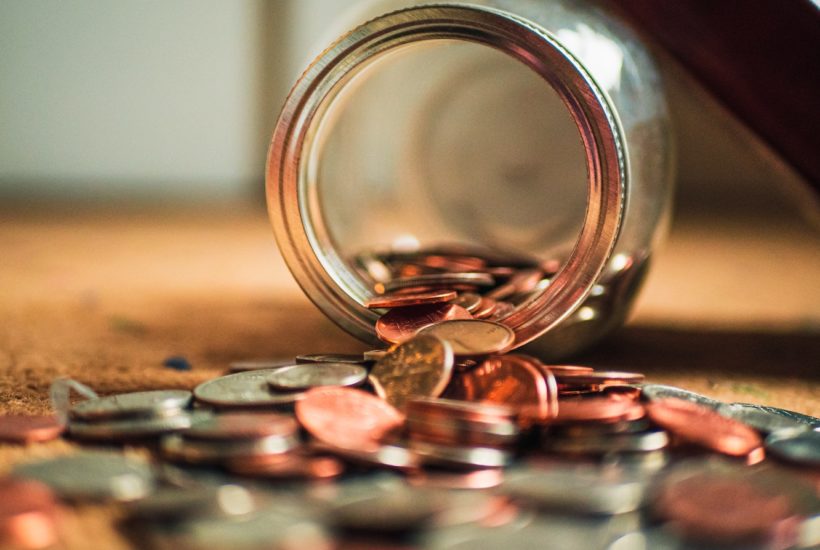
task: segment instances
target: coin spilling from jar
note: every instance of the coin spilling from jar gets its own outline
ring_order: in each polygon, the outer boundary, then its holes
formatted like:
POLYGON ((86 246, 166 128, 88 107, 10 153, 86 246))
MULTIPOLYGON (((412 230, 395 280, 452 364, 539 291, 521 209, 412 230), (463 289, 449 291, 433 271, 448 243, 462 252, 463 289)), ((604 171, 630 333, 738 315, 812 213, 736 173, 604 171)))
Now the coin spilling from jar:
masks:
POLYGON ((121 508, 119 529, 139 547, 250 548, 605 548, 811 548, 820 544, 820 419, 782 409, 746 403, 724 403, 680 388, 647 383, 641 373, 594 370, 587 366, 546 364, 534 357, 510 352, 515 336, 503 323, 503 314, 545 283, 552 266, 510 265, 439 251, 422 255, 396 255, 376 268, 373 254, 361 265, 379 276, 382 291, 367 304, 383 312, 376 331, 391 347, 358 354, 304 354, 295 358, 235 362, 229 373, 186 390, 150 390, 87 399, 71 405, 65 428, 53 417, 0 416, 0 439, 9 444, 40 445, 53 438, 124 446, 122 452, 95 450, 16 464, 0 484, 0 544, 32 549, 60 543, 62 510, 91 501, 121 508))

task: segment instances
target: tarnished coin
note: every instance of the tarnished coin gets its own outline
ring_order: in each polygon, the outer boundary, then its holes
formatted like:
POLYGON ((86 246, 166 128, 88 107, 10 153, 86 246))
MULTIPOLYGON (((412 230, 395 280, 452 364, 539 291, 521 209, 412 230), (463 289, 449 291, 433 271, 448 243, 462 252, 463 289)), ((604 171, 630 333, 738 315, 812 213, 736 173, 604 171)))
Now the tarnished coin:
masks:
POLYGON ((300 392, 289 392, 275 393, 270 390, 267 379, 277 369, 266 369, 236 373, 204 382, 196 387, 193 392, 196 399, 200 401, 219 408, 251 408, 289 406, 301 399, 305 395, 300 392))
POLYGON ((794 463, 815 468, 820 468, 820 432, 800 429, 788 429, 775 432, 768 436, 765 441, 766 449, 775 456, 794 463))
POLYGON ((501 492, 521 501, 543 508, 587 514, 621 514, 637 510, 642 506, 646 489, 646 483, 637 479, 609 474, 602 468, 590 466, 579 466, 575 467, 555 465, 546 470, 538 469, 530 469, 508 472, 501 487, 501 492))
POLYGON ((319 353, 317 354, 302 354, 295 356, 296 363, 340 363, 360 365, 367 361, 362 355, 354 354, 330 353, 319 353))
POLYGON ((506 450, 490 447, 482 447, 443 445, 424 441, 410 440, 409 448, 420 456, 423 464, 460 468, 500 468, 509 464, 512 459, 511 453, 506 450))
POLYGON ((409 277, 395 278, 383 284, 383 292, 390 292, 406 288, 427 287, 433 288, 450 287, 461 285, 470 286, 482 286, 486 287, 494 285, 495 282, 492 276, 483 272, 462 272, 458 273, 446 273, 421 275, 413 277, 409 277))
POLYGON ((478 367, 460 375, 448 390, 448 397, 468 401, 477 401, 510 406, 515 409, 520 422, 525 425, 535 421, 544 421, 555 415, 558 411, 557 394, 549 386, 542 372, 524 356, 510 355, 490 357, 478 367))
POLYGON ((383 309, 450 302, 458 296, 454 290, 434 290, 426 292, 397 294, 384 294, 373 298, 367 301, 365 306, 371 309, 383 309))
POLYGON ((449 344, 433 336, 418 336, 398 346, 377 362, 372 369, 370 375, 373 386, 379 396, 395 407, 403 409, 408 400, 417 397, 438 397, 444 390, 451 379, 454 357, 449 344))
POLYGON ((287 366, 291 366, 295 363, 295 359, 289 359, 252 360, 242 361, 235 361, 231 363, 229 371, 232 373, 244 372, 258 370, 265 370, 279 368, 287 366))
POLYGON ((505 325, 487 320, 471 319, 460 319, 458 320, 448 320, 431 325, 421 329, 418 335, 432 335, 449 342, 456 356, 483 356, 502 352, 510 347, 516 338, 513 331, 505 325))
POLYGON ((161 448, 163 455, 170 460, 184 462, 192 464, 217 464, 238 458, 286 453, 295 449, 299 446, 299 441, 296 435, 281 436, 277 435, 251 439, 223 440, 190 439, 181 434, 173 434, 163 438, 161 442, 161 448))
POLYGON ((64 432, 64 427, 54 415, 0 415, 0 441, 5 442, 23 444, 53 440, 60 436, 64 432))
POLYGON ((268 377, 268 383, 273 389, 289 391, 309 389, 313 387, 330 386, 358 386, 366 380, 368 373, 367 369, 360 365, 344 363, 322 363, 309 363, 278 369, 268 377))
POLYGON ((733 456, 746 457, 752 454, 760 454, 763 442, 755 430, 737 421, 722 416, 710 408, 688 401, 672 398, 667 398, 646 403, 646 411, 652 421, 682 440, 704 446, 718 452, 733 456))
POLYGON ((727 417, 732 418, 766 434, 785 429, 810 429, 810 425, 800 421, 791 416, 781 414, 782 409, 775 409, 759 405, 746 403, 725 403, 717 408, 717 412, 727 417))
POLYGON ((378 441, 391 431, 401 426, 404 421, 404 415, 387 403, 377 397, 357 389, 332 387, 323 387, 309 390, 305 393, 305 398, 297 403, 295 409, 297 418, 304 428, 315 438, 332 446, 357 450, 371 450, 378 447, 378 441))
POLYGON ((58 541, 58 531, 57 524, 59 507, 53 492, 45 485, 35 481, 6 478, 0 480, 0 547, 12 549, 27 549, 53 547, 58 541))
POLYGON ((472 319, 471 315, 465 309, 453 304, 448 303, 398 308, 392 309, 377 320, 375 327, 378 337, 384 341, 396 344, 409 340, 417 334, 419 330, 430 325, 444 321, 458 319, 472 319))
POLYGON ((83 401, 73 406, 70 411, 71 417, 86 420, 95 420, 142 416, 145 417, 175 414, 189 405, 192 398, 191 392, 186 390, 157 390, 153 391, 135 392, 107 396, 83 401))
POLYGON ((73 438, 87 440, 105 441, 110 440, 126 440, 150 437, 176 431, 184 430, 190 427, 192 422, 191 417, 184 412, 173 416, 166 416, 143 418, 128 418, 93 422, 76 420, 71 420, 68 425, 68 431, 73 438))
POLYGON ((722 405, 721 402, 700 394, 680 388, 672 386, 657 384, 640 384, 639 386, 643 397, 647 400, 651 401, 655 401, 667 398, 674 398, 688 401, 714 409, 716 409, 722 405))
POLYGON ((61 498, 72 501, 128 501, 142 498, 154 490, 156 480, 150 464, 145 461, 105 452, 83 452, 71 455, 17 465, 11 473, 15 477, 37 480, 48 486, 61 498))
POLYGON ((641 403, 606 396, 580 399, 565 400, 561 401, 557 416, 554 420, 555 423, 608 422, 618 422, 635 420, 641 418, 645 415, 645 410, 641 403))
POLYGON ((296 436, 299 427, 293 417, 282 414, 270 413, 234 412, 213 415, 196 422, 184 433, 185 439, 198 439, 232 441, 244 439, 254 439, 272 436, 278 436, 287 437, 296 436))

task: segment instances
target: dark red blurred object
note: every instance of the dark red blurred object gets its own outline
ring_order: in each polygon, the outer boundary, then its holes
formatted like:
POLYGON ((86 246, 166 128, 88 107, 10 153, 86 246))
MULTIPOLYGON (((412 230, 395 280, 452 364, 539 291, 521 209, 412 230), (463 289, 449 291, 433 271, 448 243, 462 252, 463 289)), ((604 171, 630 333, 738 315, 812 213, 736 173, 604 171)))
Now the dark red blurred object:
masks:
POLYGON ((820 191, 820 17, 820 7, 810 0, 620 0, 615 3, 636 26, 663 46, 730 110, 743 121, 807 179, 816 191, 820 191))

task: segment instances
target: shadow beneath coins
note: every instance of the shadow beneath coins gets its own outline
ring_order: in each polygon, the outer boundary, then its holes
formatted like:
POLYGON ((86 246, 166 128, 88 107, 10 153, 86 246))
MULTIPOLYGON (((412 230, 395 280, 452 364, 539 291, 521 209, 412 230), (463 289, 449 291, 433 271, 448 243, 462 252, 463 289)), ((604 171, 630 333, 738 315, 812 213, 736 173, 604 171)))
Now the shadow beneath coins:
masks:
POLYGON ((741 373, 772 378, 797 377, 807 380, 820 380, 820 333, 807 331, 775 333, 758 331, 691 330, 653 327, 627 326, 618 331, 594 349, 579 356, 575 359, 596 368, 620 368, 647 373, 672 373, 677 372, 697 374, 720 373, 741 373))

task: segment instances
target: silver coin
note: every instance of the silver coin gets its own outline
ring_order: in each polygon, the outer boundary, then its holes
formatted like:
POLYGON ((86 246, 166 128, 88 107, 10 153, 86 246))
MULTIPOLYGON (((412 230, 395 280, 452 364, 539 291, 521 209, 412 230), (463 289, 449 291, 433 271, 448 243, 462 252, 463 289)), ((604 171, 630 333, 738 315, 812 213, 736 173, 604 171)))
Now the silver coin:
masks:
POLYGON ((640 388, 643 397, 651 401, 659 400, 669 398, 675 398, 684 400, 711 408, 716 409, 724 403, 719 401, 688 390, 672 386, 657 384, 639 384, 635 386, 640 388))
POLYGON ((194 390, 194 396, 198 400, 218 408, 234 408, 290 406, 303 397, 303 393, 290 392, 286 393, 275 393, 270 391, 267 381, 268 376, 274 373, 276 368, 236 373, 201 383, 194 390))
POLYGON ((802 429, 788 429, 778 431, 771 434, 765 439, 765 447, 768 452, 780 458, 799 464, 816 468, 820 467, 820 432, 802 429))
POLYGON ((384 292, 389 292, 405 288, 418 287, 435 287, 459 285, 486 286, 493 286, 495 283, 494 278, 489 274, 481 272, 463 272, 457 273, 428 274, 411 277, 396 278, 384 283, 384 292))
POLYGON ((164 437, 161 442, 161 450, 164 456, 170 460, 196 464, 211 464, 239 458, 272 455, 285 453, 293 450, 299 446, 300 442, 295 435, 283 436, 278 435, 249 440, 226 441, 186 439, 182 434, 175 434, 164 437))
POLYGON ((185 523, 184 528, 175 534, 176 548, 204 550, 245 549, 271 549, 278 550, 293 549, 332 550, 336 545, 324 527, 312 521, 307 513, 297 515, 280 512, 281 504, 275 509, 271 508, 239 517, 219 519, 209 518, 200 518, 185 523))
POLYGON ((527 470, 516 472, 509 472, 501 486, 501 492, 521 501, 540 507, 562 511, 598 515, 621 514, 637 510, 643 505, 646 488, 645 482, 625 477, 621 479, 604 474, 604 470, 593 467, 561 467, 557 466, 546 470, 527 470))
POLYGON ((125 510, 129 517, 144 520, 162 521, 173 520, 177 521, 194 517, 205 516, 211 517, 219 515, 219 486, 201 485, 183 489, 177 488, 161 488, 145 498, 133 502, 126 506, 125 510))
POLYGON ((192 397, 191 392, 186 390, 156 390, 112 395, 84 401, 73 406, 70 411, 70 416, 85 420, 112 419, 117 418, 143 416, 159 416, 176 413, 190 404, 192 397))
POLYGON ((274 369, 295 365, 295 359, 271 359, 269 360, 256 360, 236 361, 229 364, 229 371, 232 373, 246 372, 248 371, 274 369))
POLYGON ((512 456, 510 452, 500 449, 488 447, 474 447, 443 445, 411 440, 408 447, 421 457, 422 463, 426 464, 465 468, 498 468, 506 466, 511 462, 512 456))
POLYGON ((363 355, 353 354, 340 354, 332 353, 330 354, 304 354, 296 356, 296 363, 342 363, 360 365, 365 362, 363 355))
POLYGON ((447 320, 422 328, 416 336, 427 335, 435 336, 447 342, 451 345, 454 354, 458 356, 482 356, 502 352, 511 346, 515 339, 515 333, 507 326, 493 321, 474 319, 465 319, 461 320, 447 320))
POLYGON ((720 414, 738 421, 766 434, 779 430, 786 429, 809 429, 811 425, 798 421, 793 417, 784 415, 774 411, 772 408, 754 404, 742 403, 727 403, 720 406, 717 410, 720 414))
POLYGON ((68 430, 73 438, 88 440, 124 440, 149 437, 187 429, 192 425, 191 415, 184 413, 173 416, 149 418, 121 419, 117 420, 89 422, 76 420, 71 420, 68 425, 68 430))
POLYGON ((597 436, 571 437, 559 437, 547 438, 544 444, 545 449, 557 453, 601 455, 611 453, 632 453, 658 451, 667 447, 669 443, 669 437, 665 431, 657 429, 639 433, 625 433, 597 436))
POLYGON ((367 379, 368 371, 363 366, 356 364, 323 362, 307 363, 279 369, 269 376, 267 380, 269 385, 273 388, 287 391, 308 389, 313 387, 328 386, 357 386, 361 384, 367 379))
POLYGON ((392 491, 339 503, 331 507, 327 516, 328 521, 334 528, 352 531, 362 531, 372 533, 401 533, 413 531, 430 524, 434 518, 444 507, 443 499, 435 497, 432 492, 403 488, 392 491))
POLYGON ((12 470, 12 476, 37 480, 49 486, 61 498, 72 501, 129 501, 143 498, 154 490, 156 481, 151 465, 145 461, 105 452, 83 452, 77 454, 22 464, 12 470))

